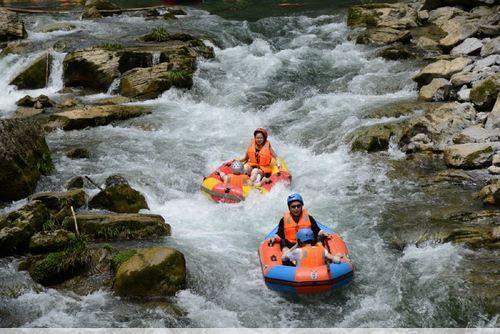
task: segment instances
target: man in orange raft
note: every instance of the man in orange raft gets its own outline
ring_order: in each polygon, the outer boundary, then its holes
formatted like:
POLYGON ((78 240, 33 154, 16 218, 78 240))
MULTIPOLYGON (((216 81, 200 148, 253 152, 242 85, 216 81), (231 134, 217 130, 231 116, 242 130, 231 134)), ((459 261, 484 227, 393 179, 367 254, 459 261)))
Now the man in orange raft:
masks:
POLYGON ((223 182, 228 183, 236 187, 241 188, 246 185, 252 185, 248 175, 244 174, 244 168, 242 163, 238 160, 234 160, 231 164, 231 174, 226 174, 221 171, 217 171, 217 174, 220 175, 223 182))
POLYGON ((319 236, 329 237, 328 233, 320 229, 320 228, 313 217, 309 215, 308 210, 303 208, 304 202, 302 196, 299 194, 292 194, 287 199, 287 203, 289 210, 284 215, 279 222, 277 234, 269 240, 272 243, 281 241, 282 253, 285 254, 293 247, 297 245, 297 232, 301 229, 311 229, 315 240, 319 236))
POLYGON ((272 148, 268 138, 268 133, 266 129, 262 128, 257 128, 254 132, 254 137, 247 149, 245 156, 239 160, 246 163, 244 167, 246 174, 250 175, 250 179, 255 185, 259 185, 261 181, 265 183, 268 182, 272 172, 271 164, 273 159, 275 159, 277 168, 281 170, 281 165, 277 159, 277 155, 272 148))
POLYGON ((321 266, 325 264, 327 259, 328 259, 335 263, 340 263, 340 256, 330 254, 321 243, 315 241, 314 234, 312 230, 308 228, 304 228, 297 231, 297 236, 299 248, 293 249, 286 253, 283 253, 282 260, 284 261, 289 261, 296 264, 296 266, 313 267, 321 266))

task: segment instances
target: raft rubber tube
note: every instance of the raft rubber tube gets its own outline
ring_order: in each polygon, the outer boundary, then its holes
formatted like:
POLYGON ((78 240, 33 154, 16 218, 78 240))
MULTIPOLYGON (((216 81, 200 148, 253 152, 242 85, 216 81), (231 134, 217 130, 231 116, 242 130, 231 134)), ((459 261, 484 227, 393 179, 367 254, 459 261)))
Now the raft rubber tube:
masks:
POLYGON ((215 202, 228 203, 237 203, 246 199, 253 189, 257 189, 259 192, 264 194, 269 192, 275 185, 282 182, 289 184, 291 183, 291 176, 284 161, 280 158, 278 158, 282 169, 278 169, 275 163, 272 163, 272 171, 269 183, 265 183, 258 187, 250 186, 236 187, 228 183, 224 183, 219 175, 215 174, 217 170, 225 173, 226 174, 230 174, 231 170, 230 166, 233 160, 225 162, 217 169, 203 179, 201 186, 202 192, 215 202))
POLYGON ((331 263, 316 267, 300 267, 283 265, 281 260, 282 252, 279 242, 269 246, 269 240, 277 233, 278 225, 271 231, 260 245, 258 252, 262 271, 265 283, 268 288, 275 291, 292 294, 313 294, 322 293, 338 289, 349 284, 353 280, 354 274, 354 269, 348 257, 348 249, 344 242, 334 231, 318 222, 319 227, 330 234, 330 237, 326 239, 324 243, 329 252, 334 255, 340 253, 345 255, 338 264, 331 263))

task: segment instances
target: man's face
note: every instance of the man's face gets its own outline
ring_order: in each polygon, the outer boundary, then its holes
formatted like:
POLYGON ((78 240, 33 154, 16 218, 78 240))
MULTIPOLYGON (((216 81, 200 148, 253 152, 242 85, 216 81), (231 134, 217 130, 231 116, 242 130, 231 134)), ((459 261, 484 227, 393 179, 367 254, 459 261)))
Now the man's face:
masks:
POLYGON ((302 212, 303 205, 302 204, 300 201, 292 201, 289 206, 290 212, 292 215, 293 216, 300 216, 300 215, 302 212))

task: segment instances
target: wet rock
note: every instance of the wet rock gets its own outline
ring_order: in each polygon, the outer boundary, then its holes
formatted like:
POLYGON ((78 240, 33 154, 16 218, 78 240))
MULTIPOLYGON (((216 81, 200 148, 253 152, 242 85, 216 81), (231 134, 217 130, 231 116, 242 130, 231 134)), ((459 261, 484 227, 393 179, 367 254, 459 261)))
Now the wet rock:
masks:
POLYGON ((175 15, 179 15, 184 16, 182 15, 187 15, 187 14, 184 10, 176 8, 167 8, 167 10, 168 12, 173 14, 175 15))
POLYGON ((86 159, 90 158, 90 153, 87 149, 83 148, 75 148, 67 151, 65 153, 66 156, 71 159, 86 159))
POLYGON ((464 67, 470 63, 469 59, 461 57, 449 61, 447 60, 439 60, 424 67, 413 79, 415 81, 421 86, 425 85, 429 83, 436 78, 441 78, 450 79, 453 74, 460 72, 464 69, 464 67))
POLYGON ((446 22, 440 26, 448 35, 439 41, 440 46, 446 49, 450 49, 452 48, 466 39, 475 35, 478 31, 478 27, 477 23, 470 22, 462 19, 455 18, 446 22))
POLYGON ((494 150, 491 144, 483 143, 470 143, 468 144, 460 144, 447 146, 444 150, 444 159, 446 164, 451 167, 467 169, 475 169, 490 166, 494 150))
POLYGON ((481 125, 474 125, 464 130, 458 134, 453 138, 453 142, 457 144, 474 143, 482 143, 490 141, 496 141, 500 140, 500 129, 494 130, 490 130, 486 129, 481 125))
POLYGON ((419 94, 419 99, 425 101, 444 101, 448 100, 450 92, 451 87, 451 83, 447 80, 442 78, 438 78, 433 80, 427 85, 421 87, 419 94))
POLYGON ((84 181, 83 177, 79 176, 78 176, 70 179, 66 184, 66 189, 70 190, 73 189, 82 189, 84 186, 84 181))
POLYGON ((120 54, 119 67, 120 74, 137 67, 144 68, 153 66, 153 53, 149 52, 143 52, 127 51, 120 54))
POLYGON ((497 98, 492 110, 489 114, 486 122, 485 127, 488 129, 500 128, 500 92, 497 96, 497 98))
POLYGON ((357 37, 356 42, 360 44, 366 44, 383 45, 390 44, 398 42, 405 43, 411 39, 411 35, 409 30, 399 30, 391 28, 385 27, 380 28, 370 28, 366 30, 357 37))
POLYGON ((183 254, 175 249, 163 247, 156 247, 158 248, 138 249, 136 254, 131 258, 119 266, 114 280, 113 289, 117 295, 129 297, 158 297, 173 294, 184 287, 186 283, 186 271, 185 260, 183 254))
POLYGON ((45 112, 44 109, 40 109, 23 107, 19 107, 16 111, 14 115, 14 118, 30 118, 35 117, 44 113, 45 112))
POLYGON ((87 0, 85 3, 85 7, 94 7, 99 10, 120 10, 121 8, 115 4, 109 1, 103 0, 87 0))
POLYGON ((489 205, 498 206, 500 207, 500 179, 497 178, 490 181, 490 183, 481 189, 478 195, 485 205, 489 205))
POLYGON ((78 99, 74 98, 67 98, 62 101, 58 103, 57 102, 57 107, 61 109, 66 109, 75 107, 81 105, 81 103, 78 99))
MULTIPOLYGON (((102 214, 87 213, 83 214, 77 214, 76 217, 80 233, 84 234, 94 240, 107 240, 152 239, 170 235, 170 227, 161 216, 157 215, 135 214, 102 214)), ((74 231, 74 222, 72 217, 68 217, 63 221, 63 226, 69 230, 74 231)))
POLYGON ((105 181, 106 188, 107 187, 111 187, 119 185, 128 185, 128 182, 125 177, 119 174, 115 174, 108 177, 105 181))
POLYGON ((384 117, 391 118, 398 118, 402 116, 407 116, 419 112, 428 112, 433 109, 437 108, 437 104, 419 101, 405 101, 401 102, 400 101, 388 104, 385 104, 382 106, 371 110, 368 116, 372 118, 380 118, 384 117))
POLYGON ((86 8, 85 8, 81 16, 81 19, 95 19, 102 18, 103 16, 99 10, 95 7, 88 7, 86 8))
POLYGON ((369 4, 358 6, 354 6, 349 8, 347 23, 350 27, 362 26, 371 27, 387 27, 395 29, 403 29, 417 26, 417 10, 412 6, 405 3, 396 3, 392 4, 384 3, 379 4, 369 4))
POLYGON ((425 0, 422 6, 423 9, 432 10, 440 7, 451 6, 462 6, 468 9, 479 6, 487 4, 491 5, 495 2, 492 0, 425 0))
POLYGON ((474 54, 479 53, 483 45, 481 41, 479 39, 475 38, 466 38, 462 43, 455 47, 451 50, 450 54, 455 56, 462 55, 470 55, 474 54))
POLYGON ((481 57, 485 57, 494 54, 500 54, 500 36, 499 36, 485 43, 481 50, 481 57))
POLYGON ((104 190, 100 192, 89 201, 89 207, 91 208, 104 209, 119 213, 137 213, 142 209, 147 209, 149 208, 143 195, 139 192, 131 187, 130 185, 121 183, 109 186, 104 190))
POLYGON ((40 95, 36 98, 32 98, 31 96, 27 95, 22 98, 16 102, 17 106, 34 108, 36 109, 51 108, 56 104, 51 100, 45 95, 40 95))
POLYGON ((34 191, 40 176, 49 174, 54 169, 50 154, 43 132, 39 125, 32 121, 19 119, 2 119, 0 123, 0 201, 11 201, 20 199, 25 197, 34 191))
POLYGON ((452 75, 450 81, 454 88, 455 87, 459 87, 465 85, 469 86, 474 82, 480 80, 483 76, 483 74, 478 72, 460 72, 452 75))
POLYGON ((25 29, 24 22, 20 18, 18 14, 3 8, 0 8, 0 42, 12 40, 17 39, 25 39, 28 35, 25 29))
POLYGON ((167 12, 161 17, 165 20, 175 20, 177 19, 175 15, 173 13, 167 12))
POLYGON ((438 172, 436 176, 433 179, 434 182, 440 182, 457 183, 472 182, 473 178, 463 170, 449 169, 446 170, 438 172))
POLYGON ((42 230, 45 223, 50 220, 50 213, 44 205, 38 201, 34 201, 16 211, 12 212, 6 216, 2 224, 3 228, 0 231, 0 256, 7 256, 15 254, 21 254, 27 251, 28 249, 31 236, 35 233, 42 230))
POLYGON ((391 46, 382 50, 378 55, 383 58, 391 60, 406 59, 416 58, 416 54, 411 51, 407 48, 401 45, 394 45, 396 46, 391 46))
POLYGON ((85 192, 81 189, 74 189, 63 192, 42 192, 34 194, 30 199, 42 202, 47 208, 54 211, 58 211, 65 207, 73 206, 75 210, 85 205, 86 203, 86 196, 85 192))
POLYGON ((127 119, 141 116, 145 114, 149 114, 152 112, 149 108, 138 106, 123 106, 109 105, 107 106, 89 106, 79 109, 75 109, 53 114, 50 119, 53 121, 58 121, 61 127, 65 130, 69 130, 82 129, 88 127, 107 125, 114 121, 127 119))
POLYGON ((438 42, 428 37, 422 36, 415 39, 414 44, 415 44, 417 48, 424 49, 435 48, 438 46, 438 42))
POLYGON ((500 154, 495 154, 492 159, 492 165, 498 167, 500 167, 500 154))
POLYGON ((378 124, 373 126, 365 127, 358 129, 354 134, 354 140, 350 148, 354 151, 359 151, 374 152, 386 150, 388 149, 390 138, 400 131, 396 125, 392 124, 378 124))
POLYGON ((29 245, 29 249, 32 254, 38 254, 59 251, 67 248, 70 244, 75 238, 74 234, 66 230, 58 229, 59 230, 39 232, 35 234, 31 237, 29 245))
POLYGON ((63 63, 63 77, 65 86, 72 87, 84 87, 106 92, 111 84, 120 74, 118 69, 119 65, 119 57, 115 52, 97 48, 91 48, 93 49, 78 50, 67 54, 63 63))
POLYGON ((76 26, 70 23, 66 22, 55 22, 43 26, 40 28, 36 29, 37 32, 48 33, 56 31, 69 31, 77 28, 76 27, 76 26))
POLYGON ((12 80, 10 84, 17 86, 18 89, 37 89, 46 87, 50 73, 51 69, 51 65, 53 60, 52 56, 47 52, 42 55, 35 60, 28 68, 24 70, 12 80))
POLYGON ((497 96, 500 91, 500 73, 498 73, 485 79, 475 83, 471 91, 470 98, 476 107, 480 110, 491 110, 496 100, 497 96))
POLYGON ((162 63, 150 68, 137 68, 124 73, 120 85, 120 94, 124 96, 140 99, 152 99, 158 97, 159 95, 173 86, 181 88, 191 88, 193 84, 192 75, 192 71, 180 70, 175 70, 173 63, 162 63))
POLYGON ((152 9, 151 9, 144 11, 144 17, 149 18, 155 18, 161 15, 160 11, 158 9, 154 8, 152 9))
POLYGON ((491 174, 495 175, 499 175, 500 173, 500 166, 495 166, 491 165, 493 166, 488 167, 488 172, 491 174))
POLYGON ((128 97, 120 96, 114 96, 112 97, 99 99, 94 101, 94 105, 117 105, 129 103, 134 101, 134 100, 128 97))

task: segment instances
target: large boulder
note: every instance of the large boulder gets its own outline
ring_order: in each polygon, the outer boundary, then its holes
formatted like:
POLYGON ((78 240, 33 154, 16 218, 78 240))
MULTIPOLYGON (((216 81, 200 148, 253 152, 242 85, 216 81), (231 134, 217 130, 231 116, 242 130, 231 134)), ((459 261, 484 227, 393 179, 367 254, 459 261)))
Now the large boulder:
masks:
POLYGON ((360 44, 368 44, 381 45, 390 44, 398 42, 405 43, 410 41, 411 35, 409 30, 400 30, 392 28, 386 27, 375 28, 370 28, 366 30, 357 37, 356 42, 360 44))
POLYGON ((482 125, 475 125, 465 129, 458 134, 453 137, 453 142, 457 144, 474 143, 478 143, 491 142, 500 140, 500 129, 493 130, 484 128, 482 125))
POLYGON ((24 22, 20 19, 18 14, 3 8, 0 8, 0 42, 12 40, 17 39, 23 39, 27 37, 27 33, 24 26, 24 22))
POLYGON ((15 85, 19 89, 38 89, 46 87, 50 75, 51 67, 53 59, 50 53, 46 52, 37 58, 29 67, 25 69, 11 81, 10 85, 15 85))
POLYGON ((400 132, 397 124, 391 124, 378 124, 371 126, 361 128, 355 131, 353 135, 354 139, 351 145, 351 149, 354 151, 359 151, 374 152, 386 150, 389 146, 389 142, 392 136, 400 132))
POLYGON ((439 41, 440 46, 446 49, 450 49, 470 37, 474 36, 478 31, 478 26, 477 22, 473 22, 463 19, 460 17, 449 20, 439 27, 448 34, 448 35, 439 41))
POLYGON ((180 289, 184 288, 186 283, 186 269, 185 260, 183 254, 175 249, 163 247, 159 248, 138 249, 136 254, 118 267, 113 285, 113 289, 117 295, 128 297, 161 297, 167 295, 172 295, 180 289))
POLYGON ((450 79, 453 74, 460 72, 470 63, 470 59, 461 57, 450 60, 439 60, 424 67, 417 75, 413 77, 413 80, 417 82, 420 87, 429 83, 435 78, 441 78, 450 79))
POLYGON ((151 109, 140 106, 130 106, 108 105, 106 106, 87 106, 83 108, 70 110, 56 113, 51 116, 51 120, 55 122, 59 126, 65 130, 69 130, 82 129, 88 127, 100 126, 109 124, 114 121, 132 118, 151 113, 151 109))
POLYGON ((353 6, 349 8, 347 22, 348 26, 353 27, 361 26, 372 27, 387 27, 395 29, 402 29, 416 27, 417 25, 417 11, 411 4, 403 3, 396 3, 392 4, 384 3, 378 4, 369 4, 358 6, 353 6))
MULTIPOLYGON (((146 239, 157 238, 170 235, 170 227, 161 216, 157 215, 143 214, 106 214, 82 213, 76 215, 79 231, 94 240, 117 240, 140 239, 146 239)), ((68 217, 63 221, 63 226, 69 230, 75 231, 73 217, 68 217)))
POLYGON ((26 197, 33 192, 41 175, 46 175, 54 169, 49 150, 42 130, 39 125, 32 121, 17 119, 2 119, 0 125, 0 202, 16 200, 26 197))
POLYGON ((76 238, 74 233, 62 229, 58 229, 53 231, 43 231, 35 234, 31 237, 29 245, 29 249, 32 254, 38 254, 59 251, 64 249, 68 247, 72 241, 76 238))
POLYGON ((478 39, 476 38, 467 38, 460 44, 453 48, 450 52, 450 54, 454 56, 465 55, 470 55, 474 54, 479 53, 481 49, 483 46, 482 42, 478 39))
POLYGON ((89 202, 89 208, 104 209, 119 213, 137 213, 142 209, 148 209, 147 203, 144 197, 141 193, 134 189, 126 182, 127 181, 108 185, 105 189, 97 194, 89 202))
POLYGON ((493 153, 494 155, 494 149, 490 143, 469 143, 467 144, 460 144, 447 146, 444 150, 444 158, 445 162, 448 166, 456 168, 471 169, 486 167, 491 164, 493 153))
POLYGON ((65 86, 70 87, 84 87, 106 92, 113 81, 113 80, 119 77, 120 73, 118 69, 119 65, 119 57, 116 52, 97 48, 90 48, 92 49, 78 50, 67 54, 63 63, 63 74, 65 86))
POLYGON ((451 83, 447 80, 442 78, 437 78, 432 80, 429 84, 421 87, 419 94, 419 99, 423 101, 444 101, 448 100, 450 92, 451 87, 451 83))
POLYGON ((85 205, 86 203, 86 196, 85 192, 81 189, 72 189, 65 192, 42 192, 34 194, 30 199, 42 202, 45 206, 51 210, 55 211, 59 211, 65 207, 73 206, 75 210, 85 205))
POLYGON ((158 97, 159 95, 173 86, 181 88, 191 88, 193 84, 192 75, 192 71, 180 70, 175 70, 173 64, 169 62, 170 63, 164 63, 148 68, 135 68, 123 74, 120 85, 120 95, 141 99, 150 99, 158 97))
POLYGON ((495 103, 497 96, 500 91, 500 73, 496 74, 478 82, 474 84, 470 94, 470 99, 479 110, 491 110, 491 109, 495 103))
POLYGON ((486 128, 491 129, 500 129, 500 91, 497 96, 496 102, 491 112, 488 116, 485 126, 486 128))
POLYGON ((0 238, 0 256, 6 256, 16 254, 20 254, 28 250, 31 236, 35 233, 42 230, 44 226, 50 219, 50 213, 46 207, 40 201, 35 201, 30 203, 18 210, 10 213, 1 223, 0 238))
POLYGON ((487 205, 491 205, 498 206, 500 207, 500 179, 497 178, 490 181, 490 183, 481 189, 479 193, 479 198, 482 199, 483 203, 487 205))

